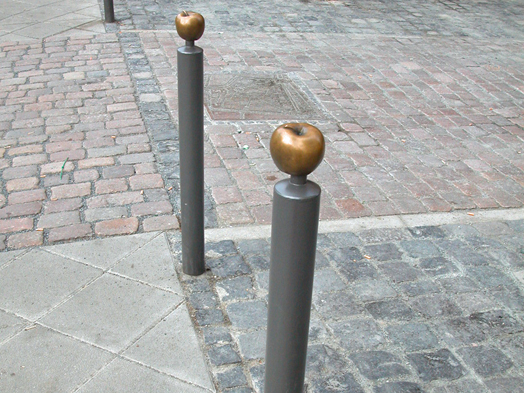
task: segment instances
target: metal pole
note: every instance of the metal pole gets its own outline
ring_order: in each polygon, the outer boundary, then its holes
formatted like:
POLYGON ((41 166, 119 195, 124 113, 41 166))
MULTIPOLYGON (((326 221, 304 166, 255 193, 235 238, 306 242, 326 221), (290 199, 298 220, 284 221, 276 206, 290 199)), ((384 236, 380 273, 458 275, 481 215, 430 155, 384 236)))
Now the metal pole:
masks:
POLYGON ((271 153, 278 167, 291 174, 291 178, 280 181, 274 187, 272 222, 269 291, 267 342, 266 347, 266 366, 264 391, 270 393, 303 393, 306 363, 310 316, 312 297, 321 190, 317 184, 307 180, 307 174, 315 168, 322 160, 324 149, 324 139, 316 128, 321 140, 321 145, 311 149, 311 143, 300 146, 304 131, 299 125, 289 124, 282 127, 293 130, 296 136, 295 149, 300 152, 298 161, 289 166, 283 161, 289 159, 293 152, 288 146, 282 147, 282 140, 274 142, 276 131, 271 140, 271 153), (293 170, 293 165, 298 168, 303 170, 293 170))
POLYGON ((186 45, 178 49, 177 59, 178 75, 179 129, 180 151, 180 173, 181 207, 182 253, 183 272, 190 275, 199 275, 205 273, 204 246, 204 154, 203 150, 204 138, 204 115, 203 52, 202 48, 194 45, 194 41, 186 41, 186 45))
POLYGON ((105 22, 108 23, 114 23, 115 21, 114 11, 113 0, 104 0, 104 6, 105 22))

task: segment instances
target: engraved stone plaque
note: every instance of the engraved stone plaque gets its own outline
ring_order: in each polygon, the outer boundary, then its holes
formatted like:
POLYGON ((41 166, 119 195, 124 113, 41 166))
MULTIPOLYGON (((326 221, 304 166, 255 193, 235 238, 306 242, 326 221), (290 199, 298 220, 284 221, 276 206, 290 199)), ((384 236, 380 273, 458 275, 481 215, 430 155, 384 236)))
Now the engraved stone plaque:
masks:
POLYGON ((285 75, 245 74, 218 74, 214 75, 207 75, 205 85, 205 105, 212 120, 290 120, 297 119, 303 121, 314 119, 324 119, 325 116, 312 100, 297 85, 292 79, 285 75))

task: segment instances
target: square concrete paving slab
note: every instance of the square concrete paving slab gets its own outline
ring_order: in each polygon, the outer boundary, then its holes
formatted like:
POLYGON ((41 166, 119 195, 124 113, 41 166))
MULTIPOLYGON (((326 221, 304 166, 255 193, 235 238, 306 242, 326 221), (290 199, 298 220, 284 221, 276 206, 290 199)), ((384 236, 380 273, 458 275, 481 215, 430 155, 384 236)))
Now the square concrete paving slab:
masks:
POLYGON ((52 246, 44 248, 51 252, 85 263, 104 269, 107 269, 126 256, 132 253, 152 239, 157 233, 146 233, 137 235, 121 237, 117 237, 101 239, 97 239, 93 241, 89 241, 52 246))
POLYGON ((20 331, 27 326, 29 322, 13 315, 0 310, 0 343, 8 339, 20 331))
POLYGON ((106 274, 59 307, 43 319, 42 323, 59 331, 77 338, 113 351, 121 351, 158 321, 165 314, 182 302, 182 298, 175 294, 151 287, 145 284, 108 274, 106 274))
POLYGON ((25 252, 25 250, 17 250, 19 251, 4 252, 0 253, 0 267, 4 264, 11 261, 17 257, 25 252))
POLYGON ((12 262, 0 271, 0 308, 32 320, 39 318, 68 297, 73 292, 102 274, 102 271, 68 259, 39 250, 35 249, 12 262))
POLYGON ((192 393, 205 393, 211 392, 209 390, 186 383, 167 375, 130 361, 120 359, 116 359, 105 368, 90 381, 79 390, 78 393, 169 393, 177 392, 192 393))
POLYGON ((71 392, 91 378, 94 374, 112 359, 114 355, 84 343, 75 340, 43 327, 39 326, 30 330, 24 331, 0 347, 0 391, 12 393, 37 393, 50 392, 59 393, 71 392))
POLYGON ((126 257, 110 270, 113 272, 142 281, 155 286, 183 295, 183 292, 175 272, 174 263, 165 235, 161 234, 150 242, 126 257))
POLYGON ((154 328, 146 334, 131 347, 122 354, 126 357, 149 365, 158 370, 193 384, 209 389, 213 389, 213 385, 207 371, 205 362, 200 349, 199 344, 185 305, 181 305, 154 328))

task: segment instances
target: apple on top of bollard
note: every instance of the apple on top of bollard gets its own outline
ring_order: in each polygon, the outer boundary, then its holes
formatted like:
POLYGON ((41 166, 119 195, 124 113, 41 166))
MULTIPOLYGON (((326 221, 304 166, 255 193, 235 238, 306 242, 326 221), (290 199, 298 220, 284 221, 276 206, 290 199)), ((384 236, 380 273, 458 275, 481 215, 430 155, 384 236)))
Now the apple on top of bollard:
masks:
POLYGON ((277 167, 282 171, 293 176, 306 176, 315 170, 321 162, 324 156, 325 146, 324 138, 321 132, 315 127, 306 123, 287 123, 278 127, 271 136, 270 143, 270 153, 277 167))
POLYGON ((202 37, 205 29, 205 21, 202 15, 198 13, 190 11, 183 11, 176 16, 175 23, 176 29, 179 36, 185 40, 190 42, 195 41, 202 37))

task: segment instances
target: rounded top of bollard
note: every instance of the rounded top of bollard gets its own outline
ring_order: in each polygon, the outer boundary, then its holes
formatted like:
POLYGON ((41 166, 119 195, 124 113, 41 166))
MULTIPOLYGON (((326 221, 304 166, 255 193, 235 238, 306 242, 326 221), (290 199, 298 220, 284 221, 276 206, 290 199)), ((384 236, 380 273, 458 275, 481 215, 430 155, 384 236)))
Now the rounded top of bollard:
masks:
POLYGON ((315 170, 321 162, 324 156, 325 146, 324 137, 318 128, 306 123, 289 123, 279 126, 273 133, 270 142, 270 150, 273 160, 278 168, 282 171, 293 176, 306 176, 315 170))
POLYGON ((198 40, 203 35, 205 28, 205 21, 202 15, 198 13, 190 11, 183 11, 176 16, 175 23, 176 28, 178 35, 186 41, 192 42, 198 40))

